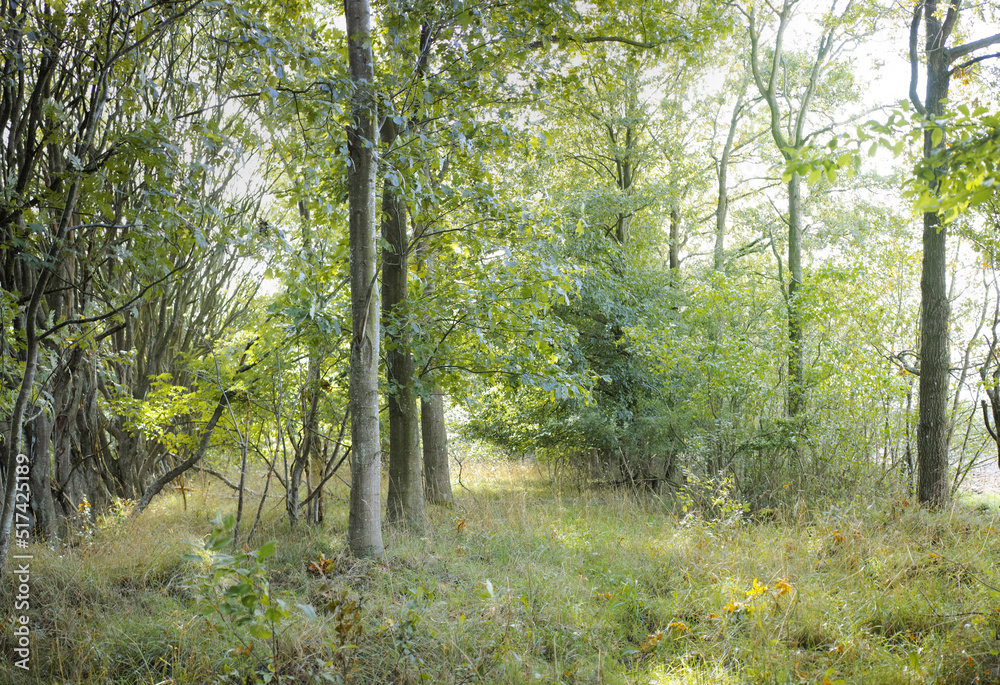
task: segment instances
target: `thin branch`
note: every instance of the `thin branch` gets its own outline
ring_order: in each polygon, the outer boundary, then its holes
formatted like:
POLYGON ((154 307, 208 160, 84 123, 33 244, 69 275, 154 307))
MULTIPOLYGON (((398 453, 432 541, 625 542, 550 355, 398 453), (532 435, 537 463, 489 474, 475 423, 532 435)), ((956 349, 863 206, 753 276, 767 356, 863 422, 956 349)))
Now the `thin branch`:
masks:
POLYGON ((140 293, 122 305, 108 312, 93 316, 75 319, 67 319, 53 326, 39 334, 39 338, 45 338, 64 327, 73 324, 80 324, 91 323, 105 320, 131 307, 134 303, 143 298, 146 293, 153 287, 163 282, 179 271, 187 267, 186 261, 168 273, 160 279, 149 284, 140 291, 140 293))
MULTIPOLYGON (((191 470, 205 473, 213 476, 221 481, 231 489, 239 491, 239 486, 233 483, 223 474, 213 469, 199 466, 193 466, 191 470)), ((245 487, 245 492, 246 492, 252 495, 257 495, 257 493, 245 487)))
POLYGON ((971 59, 956 66, 948 72, 950 76, 958 71, 966 69, 975 64, 992 58, 1000 58, 1000 52, 980 56, 972 59, 971 59))

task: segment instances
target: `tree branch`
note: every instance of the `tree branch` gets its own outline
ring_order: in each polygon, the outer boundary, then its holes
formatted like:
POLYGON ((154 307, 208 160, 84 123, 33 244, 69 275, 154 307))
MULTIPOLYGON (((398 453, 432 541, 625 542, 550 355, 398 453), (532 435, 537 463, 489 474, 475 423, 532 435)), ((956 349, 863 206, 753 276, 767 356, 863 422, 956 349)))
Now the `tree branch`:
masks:
POLYGON ((917 51, 917 46, 919 31, 919 27, 924 7, 922 2, 918 2, 914 8, 914 13, 910 24, 909 43, 910 78, 909 91, 909 97, 916 110, 922 115, 926 114, 926 110, 918 95, 917 89, 919 74, 919 65, 917 51))
POLYGON ((972 59, 971 59, 956 66, 948 72, 949 76, 954 74, 957 71, 966 69, 975 64, 988 59, 1000 57, 1000 52, 980 56, 972 59))
POLYGON ((994 441, 995 442, 1000 443, 1000 439, 990 424, 988 409, 986 400, 981 400, 981 408, 982 406, 984 424, 988 432, 994 441))
POLYGON ((894 355, 889 355, 890 360, 898 363, 899 366, 912 375, 919 377, 920 375, 920 369, 907 362, 904 356, 911 356, 915 359, 919 359, 917 353, 910 350, 904 350, 894 355))
POLYGON ((947 50, 946 55, 949 62, 955 59, 962 57, 980 49, 1000 43, 1000 32, 998 34, 964 44, 947 50))
POLYGON ((172 270, 159 280, 149 284, 141 290, 139 294, 120 306, 110 311, 95 316, 65 320, 53 326, 39 334, 40 339, 45 338, 64 327, 73 324, 78 324, 91 323, 105 320, 127 309, 133 304, 142 298, 148 290, 166 280, 179 271, 187 267, 187 261, 179 266, 172 270))
MULTIPOLYGON (((239 490, 239 486, 231 481, 223 474, 213 469, 200 466, 192 466, 192 470, 206 473, 215 477, 221 481, 232 490, 239 490)), ((249 489, 245 488, 245 492, 255 496, 257 493, 249 489)))

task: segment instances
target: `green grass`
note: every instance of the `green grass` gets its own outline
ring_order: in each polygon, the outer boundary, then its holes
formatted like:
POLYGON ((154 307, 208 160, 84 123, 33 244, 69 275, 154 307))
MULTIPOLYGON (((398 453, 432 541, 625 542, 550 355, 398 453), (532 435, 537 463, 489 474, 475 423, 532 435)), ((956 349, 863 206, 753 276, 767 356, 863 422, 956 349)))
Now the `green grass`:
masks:
MULTIPOLYGON (((33 673, 0 676, 14 683, 173 685, 241 681, 219 675, 224 667, 252 684, 270 669, 290 683, 633 683, 997 683, 1000 583, 995 572, 1000 555, 996 505, 962 501, 944 513, 921 512, 901 500, 834 505, 797 505, 793 513, 776 512, 766 524, 734 520, 727 524, 685 515, 677 502, 653 497, 636 499, 615 491, 559 491, 532 468, 508 463, 466 463, 455 509, 430 508, 430 534, 419 539, 399 530, 386 530, 387 559, 377 562, 351 560, 343 554, 347 495, 342 488, 331 493, 325 528, 288 531, 276 501, 253 545, 277 538, 278 553, 266 561, 273 595, 317 608, 318 619, 308 620, 293 608, 274 645, 196 616, 189 586, 198 568, 179 557, 210 532, 214 509, 235 510, 230 496, 207 481, 187 497, 187 512, 177 496, 164 497, 133 526, 114 520, 71 547, 33 548, 32 578, 33 673), (310 561, 332 559, 325 577, 309 572, 310 561), (361 632, 349 624, 357 616, 361 632)), ((7 654, 13 640, 9 617, 1 641, 7 654)), ((14 614, 8 600, 0 600, 3 615, 14 614)))

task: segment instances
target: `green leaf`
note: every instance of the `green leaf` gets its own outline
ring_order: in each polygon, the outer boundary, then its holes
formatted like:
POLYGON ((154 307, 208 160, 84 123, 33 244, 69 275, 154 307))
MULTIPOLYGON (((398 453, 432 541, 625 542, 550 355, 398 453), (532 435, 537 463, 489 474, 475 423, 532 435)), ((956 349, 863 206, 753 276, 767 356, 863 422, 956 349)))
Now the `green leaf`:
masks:
POLYGON ((277 542, 272 540, 261 546, 258 551, 258 558, 262 561, 270 557, 276 552, 277 542))
POLYGON ((247 583, 240 583, 230 587, 226 590, 225 595, 231 597, 241 597, 252 590, 252 586, 247 583))
POLYGON ((233 539, 231 536, 221 535, 219 536, 214 536, 210 540, 210 544, 208 548, 209 551, 217 551, 225 547, 231 543, 233 539))
POLYGON ((272 632, 265 626, 257 624, 250 627, 249 630, 250 635, 258 639, 267 640, 272 637, 272 632))

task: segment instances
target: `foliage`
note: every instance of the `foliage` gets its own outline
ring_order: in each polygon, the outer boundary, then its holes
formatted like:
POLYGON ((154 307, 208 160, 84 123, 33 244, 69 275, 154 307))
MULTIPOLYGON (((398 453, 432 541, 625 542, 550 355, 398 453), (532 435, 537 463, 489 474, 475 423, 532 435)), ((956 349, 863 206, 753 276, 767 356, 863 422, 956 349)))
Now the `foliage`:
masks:
MULTIPOLYGON (((250 656, 259 644, 269 651, 267 657, 256 675, 265 683, 282 681, 280 676, 276 676, 280 632, 288 623, 292 615, 286 601, 272 594, 264 562, 276 553, 277 541, 271 541, 254 550, 229 555, 224 550, 233 543, 232 531, 235 525, 235 517, 231 514, 224 517, 220 514, 210 522, 215 528, 202 545, 198 553, 183 556, 185 560, 199 565, 189 589, 194 597, 195 613, 204 619, 216 633, 230 633, 243 644, 242 656, 250 656)), ((226 677, 240 673, 228 659, 219 668, 226 677)), ((316 613, 310 604, 297 604, 307 618, 315 619, 316 613)))
POLYGON ((954 221, 971 209, 995 199, 1000 180, 992 163, 1000 144, 1000 119, 989 107, 962 102, 953 104, 941 115, 934 117, 915 111, 908 100, 900 100, 884 120, 867 120, 853 135, 833 137, 824 148, 804 147, 790 160, 782 177, 787 180, 793 171, 814 183, 824 178, 834 183, 841 171, 853 176, 861 169, 863 157, 876 157, 880 149, 898 156, 923 145, 924 133, 929 130, 934 153, 916 162, 913 178, 906 186, 902 195, 913 203, 914 209, 921 212, 937 212, 946 223, 954 221))

